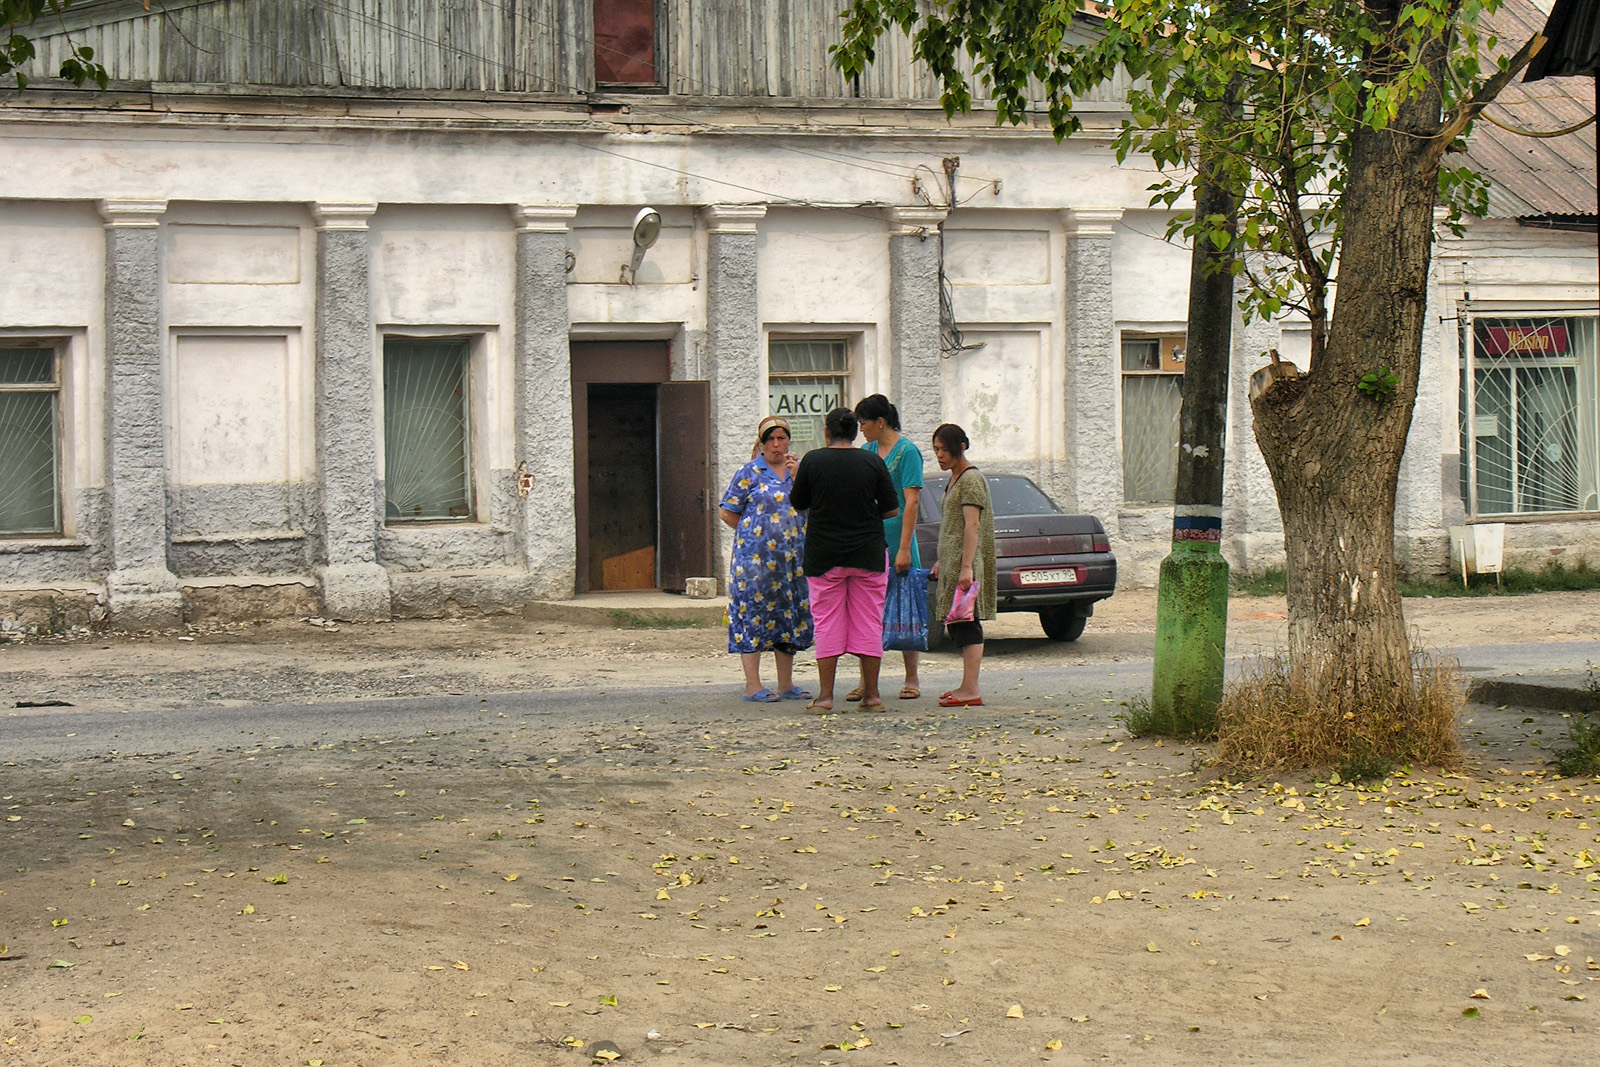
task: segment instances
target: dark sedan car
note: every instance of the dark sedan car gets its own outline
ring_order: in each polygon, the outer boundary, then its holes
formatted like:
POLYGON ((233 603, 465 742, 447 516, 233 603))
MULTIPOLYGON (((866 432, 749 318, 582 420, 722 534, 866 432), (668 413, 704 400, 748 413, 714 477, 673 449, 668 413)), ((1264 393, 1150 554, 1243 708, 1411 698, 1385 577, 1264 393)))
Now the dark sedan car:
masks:
MULTIPOLYGON (((1095 603, 1113 595, 1118 567, 1101 521, 1090 515, 1065 515, 1033 481, 1021 475, 991 474, 985 475, 993 504, 997 566, 997 607, 1000 612, 1037 611, 1047 637, 1060 641, 1074 641, 1081 635, 1095 603)), ((915 532, 923 565, 930 568, 936 560, 940 512, 947 474, 928 475, 921 497, 919 521, 915 532)))

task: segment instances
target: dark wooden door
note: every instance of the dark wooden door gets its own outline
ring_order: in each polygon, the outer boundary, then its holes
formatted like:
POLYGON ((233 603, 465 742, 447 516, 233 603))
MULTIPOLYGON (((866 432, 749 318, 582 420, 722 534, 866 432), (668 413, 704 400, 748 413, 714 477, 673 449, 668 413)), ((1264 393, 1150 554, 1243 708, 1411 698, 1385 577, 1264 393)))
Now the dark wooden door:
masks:
POLYGON ((712 576, 712 521, 715 505, 710 484, 710 460, 709 383, 698 381, 665 382, 659 386, 657 415, 658 557, 660 587, 682 592, 689 577, 712 576))

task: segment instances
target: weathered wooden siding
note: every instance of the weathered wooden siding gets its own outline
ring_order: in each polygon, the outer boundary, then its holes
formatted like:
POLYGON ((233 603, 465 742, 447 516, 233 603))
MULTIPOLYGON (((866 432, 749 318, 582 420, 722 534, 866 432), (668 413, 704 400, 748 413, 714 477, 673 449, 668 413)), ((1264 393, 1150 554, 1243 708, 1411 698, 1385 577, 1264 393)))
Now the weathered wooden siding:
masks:
MULTIPOLYGON (((176 0, 149 12, 123 0, 75 6, 66 32, 41 36, 35 77, 56 70, 71 42, 90 45, 117 82, 536 93, 569 95, 593 89, 592 2, 586 0, 176 0)), ((829 48, 840 42, 842 0, 664 0, 660 26, 661 70, 666 87, 677 96, 837 100, 936 100, 940 86, 924 64, 912 62, 910 40, 893 31, 880 44, 877 60, 853 86, 829 63, 829 48)), ((1122 87, 1110 86, 1102 98, 1112 98, 1122 87)))

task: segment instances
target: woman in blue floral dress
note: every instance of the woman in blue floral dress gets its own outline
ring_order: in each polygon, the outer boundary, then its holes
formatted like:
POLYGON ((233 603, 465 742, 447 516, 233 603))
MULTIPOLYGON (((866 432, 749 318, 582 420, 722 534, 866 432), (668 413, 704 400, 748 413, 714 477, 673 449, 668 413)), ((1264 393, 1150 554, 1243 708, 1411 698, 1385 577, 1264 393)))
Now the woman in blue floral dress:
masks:
POLYGON ((758 425, 758 453, 734 475, 720 504, 721 519, 735 530, 729 584, 729 652, 740 654, 745 678, 745 701, 807 700, 811 694, 793 683, 794 654, 813 646, 813 629, 807 584, 801 569, 806 520, 788 500, 799 459, 789 452, 790 432, 785 420, 770 415, 758 425), (778 689, 775 693, 760 682, 760 654, 769 649, 775 653, 778 689))

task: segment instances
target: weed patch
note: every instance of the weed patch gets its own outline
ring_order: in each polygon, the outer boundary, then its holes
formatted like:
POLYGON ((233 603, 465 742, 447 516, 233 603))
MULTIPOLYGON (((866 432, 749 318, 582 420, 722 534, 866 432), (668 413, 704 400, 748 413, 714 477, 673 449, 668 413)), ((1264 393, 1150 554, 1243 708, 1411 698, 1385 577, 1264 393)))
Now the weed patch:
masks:
MULTIPOLYGON (((1493 575, 1473 575, 1465 587, 1458 578, 1445 577, 1401 578, 1399 585, 1402 597, 1463 597, 1512 596, 1533 593, 1600 589, 1600 568, 1581 558, 1570 567, 1554 559, 1540 567, 1506 570, 1497 578, 1493 575)), ((1249 575, 1235 571, 1230 575, 1230 591, 1237 596, 1282 596, 1286 594, 1286 571, 1278 566, 1249 575)))
POLYGON ((638 612, 621 609, 614 609, 608 612, 613 625, 622 629, 649 629, 653 630, 699 628, 713 628, 723 625, 721 620, 694 616, 678 616, 647 612, 638 612))
POLYGON ((1318 701, 1301 675, 1292 669, 1286 656, 1261 659, 1227 688, 1217 716, 1217 762, 1251 772, 1297 768, 1334 767, 1346 781, 1369 781, 1382 778, 1399 763, 1451 768, 1458 760, 1456 722, 1465 704, 1465 686, 1456 661, 1430 652, 1413 652, 1414 691, 1409 699, 1400 695, 1381 702, 1376 697, 1360 708, 1330 708, 1318 701))
POLYGON ((1572 716, 1569 721, 1569 745, 1555 754, 1554 762, 1560 774, 1569 777, 1583 777, 1600 775, 1600 668, 1591 663, 1588 668, 1586 688, 1590 697, 1587 709, 1572 716))

